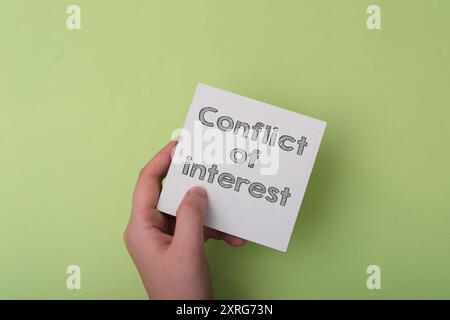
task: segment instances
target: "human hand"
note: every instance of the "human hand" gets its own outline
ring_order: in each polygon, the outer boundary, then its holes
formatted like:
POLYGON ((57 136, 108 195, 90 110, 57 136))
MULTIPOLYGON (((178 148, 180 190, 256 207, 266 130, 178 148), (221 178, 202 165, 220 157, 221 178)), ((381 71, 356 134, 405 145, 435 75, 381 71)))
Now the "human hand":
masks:
POLYGON ((176 145, 176 141, 172 141, 157 153, 140 172, 133 195, 131 216, 124 234, 124 241, 141 277, 149 298, 160 299, 213 299, 213 288, 203 242, 211 238, 225 241, 233 246, 241 246, 245 243, 243 239, 203 226, 203 220, 207 203, 207 194, 201 187, 194 187, 189 190, 180 204, 175 217, 159 212, 156 208, 161 189, 161 182, 166 175, 171 161, 171 153, 176 145))

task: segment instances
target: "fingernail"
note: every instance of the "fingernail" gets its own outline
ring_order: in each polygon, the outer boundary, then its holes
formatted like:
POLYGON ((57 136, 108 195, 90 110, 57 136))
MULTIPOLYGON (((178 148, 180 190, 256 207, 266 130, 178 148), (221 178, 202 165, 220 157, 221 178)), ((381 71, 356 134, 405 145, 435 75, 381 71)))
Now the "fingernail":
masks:
POLYGON ((182 140, 182 136, 180 135, 175 136, 173 139, 170 140, 177 142, 177 143, 181 141, 182 140))
POLYGON ((194 195, 205 198, 206 196, 206 191, 202 188, 197 186, 192 188, 188 191, 189 194, 194 195))

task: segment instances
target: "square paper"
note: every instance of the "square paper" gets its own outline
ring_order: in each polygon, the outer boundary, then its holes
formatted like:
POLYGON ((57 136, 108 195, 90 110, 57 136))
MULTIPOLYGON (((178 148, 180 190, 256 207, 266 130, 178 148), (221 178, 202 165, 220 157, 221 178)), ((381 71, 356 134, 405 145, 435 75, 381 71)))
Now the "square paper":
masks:
POLYGON ((286 251, 325 128, 326 122, 319 120, 203 84, 198 84, 177 146, 161 193, 158 205, 158 210, 175 216, 177 208, 188 189, 194 186, 201 186, 208 192, 208 206, 203 225, 282 251, 286 251))

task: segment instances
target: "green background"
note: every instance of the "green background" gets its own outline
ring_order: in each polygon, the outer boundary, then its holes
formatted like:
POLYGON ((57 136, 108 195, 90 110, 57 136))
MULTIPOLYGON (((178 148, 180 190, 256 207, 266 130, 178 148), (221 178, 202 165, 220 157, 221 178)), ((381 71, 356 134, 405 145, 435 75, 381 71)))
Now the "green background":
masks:
POLYGON ((116 1, 34 1, 0 0, 0 298, 147 298, 123 243, 122 234, 130 213, 130 197, 139 169, 169 139, 173 130, 182 126, 197 82, 201 82, 328 121, 326 132, 287 254, 253 244, 237 249, 216 241, 206 244, 217 298, 450 298, 450 172, 449 168, 450 36, 450 1, 358 1, 273 1, 264 0, 116 1), (66 7, 73 2, 81 7, 82 29, 76 32, 66 29, 66 7), (82 267, 82 290, 66 290, 66 267, 72 263, 82 267), (382 30, 368 31, 366 7, 374 3, 381 6, 382 30), (366 268, 373 263, 382 267, 382 290, 368 290, 366 268))

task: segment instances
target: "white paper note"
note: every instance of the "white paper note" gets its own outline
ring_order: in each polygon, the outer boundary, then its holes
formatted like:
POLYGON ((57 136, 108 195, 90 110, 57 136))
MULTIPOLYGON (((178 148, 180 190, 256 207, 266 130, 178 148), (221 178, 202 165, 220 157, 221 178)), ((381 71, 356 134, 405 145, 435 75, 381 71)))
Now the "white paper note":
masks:
POLYGON ((306 116, 203 84, 198 84, 177 146, 159 199, 158 210, 175 216, 178 206, 187 190, 194 186, 201 186, 208 192, 208 205, 204 225, 282 251, 286 251, 325 128, 326 122, 306 116))

